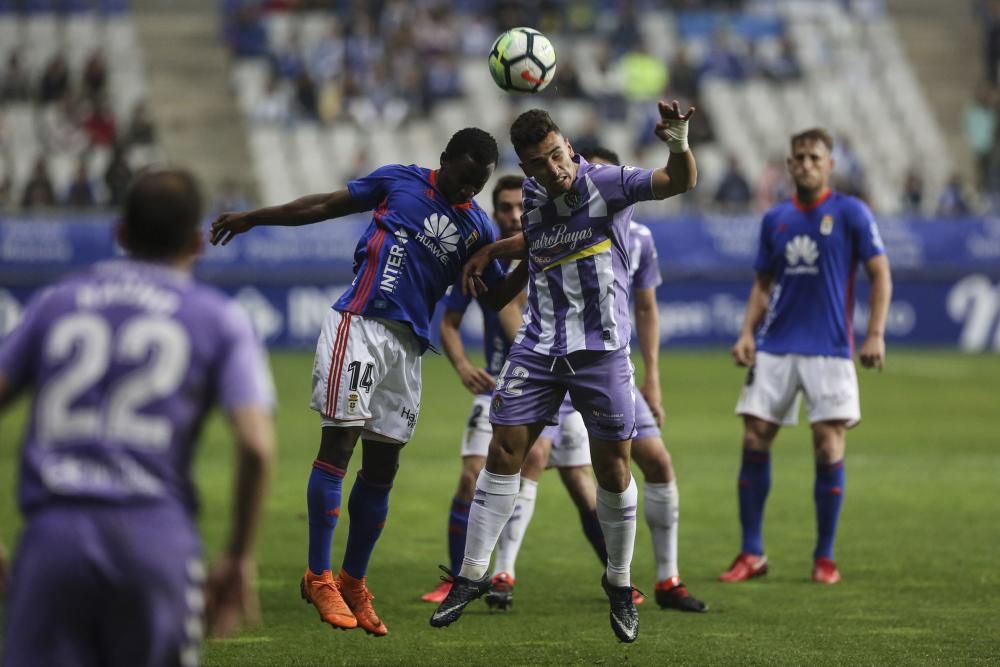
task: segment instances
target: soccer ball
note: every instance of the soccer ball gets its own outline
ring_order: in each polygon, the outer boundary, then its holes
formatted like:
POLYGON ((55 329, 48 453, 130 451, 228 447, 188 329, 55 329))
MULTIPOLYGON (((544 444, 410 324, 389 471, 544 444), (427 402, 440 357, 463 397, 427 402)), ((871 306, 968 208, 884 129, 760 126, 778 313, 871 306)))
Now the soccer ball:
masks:
POLYGON ((512 92, 537 93, 544 89, 553 79, 556 69, 556 58, 554 49, 548 38, 539 31, 526 27, 517 27, 502 33, 493 44, 488 58, 489 68, 493 79, 501 89, 512 92))

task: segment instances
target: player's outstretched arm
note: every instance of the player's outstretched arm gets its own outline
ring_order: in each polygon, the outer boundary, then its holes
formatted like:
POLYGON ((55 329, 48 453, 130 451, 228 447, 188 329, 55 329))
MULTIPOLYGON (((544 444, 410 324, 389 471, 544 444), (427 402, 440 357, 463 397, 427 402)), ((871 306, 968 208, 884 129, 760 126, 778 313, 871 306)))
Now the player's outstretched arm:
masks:
POLYGON ((244 212, 229 212, 221 214, 212 224, 210 242, 215 245, 226 245, 236 236, 258 226, 301 226, 368 210, 366 206, 355 201, 347 188, 330 193, 308 195, 281 205, 261 208, 244 212))
POLYGON ((459 330, 463 313, 456 311, 446 310, 442 319, 440 327, 440 336, 443 349, 463 384, 471 393, 476 394, 487 392, 495 385, 495 379, 483 369, 475 366, 466 355, 459 330))
POLYGON ((495 284, 479 296, 480 303, 491 310, 500 311, 516 297, 524 292, 528 279, 528 261, 521 261, 514 270, 509 272, 499 283, 495 284))
POLYGON ((658 305, 656 301, 655 287, 634 289, 634 296, 636 328, 644 369, 644 377, 640 392, 649 405, 658 426, 662 426, 663 414, 658 358, 660 338, 659 328, 658 305))
POLYGON ((874 256, 865 263, 865 268, 871 283, 871 288, 869 298, 869 307, 870 313, 866 335, 859 352, 859 358, 863 367, 882 369, 884 365, 886 351, 884 337, 885 328, 892 291, 891 272, 887 257, 883 254, 874 256))
POLYGON ((680 111, 679 104, 676 100, 669 104, 662 102, 657 103, 661 121, 656 125, 654 132, 659 139, 668 145, 671 154, 666 166, 653 172, 652 189, 655 199, 665 199, 692 190, 697 184, 697 167, 695 159, 687 141, 689 120, 696 111, 692 106, 682 115, 680 111))
POLYGON ((478 297, 485 293, 487 289, 483 283, 482 278, 487 267, 493 259, 527 259, 528 255, 527 241, 523 233, 493 243, 481 248, 468 258, 463 268, 462 279, 463 293, 478 297))
POLYGON ((235 408, 229 415, 237 446, 238 461, 234 495, 232 529, 227 548, 210 572, 206 585, 206 611, 209 633, 213 636, 227 636, 237 631, 244 623, 254 624, 260 621, 259 603, 255 589, 256 571, 255 548, 258 529, 261 520, 275 448, 273 422, 269 413, 259 407, 235 408))
POLYGON ((736 363, 741 366, 750 366, 754 363, 755 351, 755 331, 767 312, 770 294, 773 284, 773 276, 763 272, 758 272, 748 298, 746 310, 738 339, 731 349, 731 354, 736 363))

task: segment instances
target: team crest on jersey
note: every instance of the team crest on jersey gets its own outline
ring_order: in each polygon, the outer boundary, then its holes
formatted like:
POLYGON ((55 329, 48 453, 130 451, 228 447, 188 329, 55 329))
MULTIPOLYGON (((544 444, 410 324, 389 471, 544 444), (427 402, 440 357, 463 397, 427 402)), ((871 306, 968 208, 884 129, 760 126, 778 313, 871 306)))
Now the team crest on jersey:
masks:
POLYGON ((834 221, 832 215, 827 214, 823 216, 821 220, 820 227, 820 233, 824 235, 830 235, 833 229, 834 221))
POLYGON ((581 202, 581 198, 578 192, 572 189, 564 195, 564 201, 567 207, 571 209, 575 209, 579 206, 581 202))
POLYGON ((359 400, 359 394, 355 392, 349 392, 347 399, 347 414, 356 414, 358 408, 359 400))
POLYGON ((477 241, 479 240, 480 236, 478 230, 473 230, 471 234, 465 239, 465 246, 467 250, 477 241))

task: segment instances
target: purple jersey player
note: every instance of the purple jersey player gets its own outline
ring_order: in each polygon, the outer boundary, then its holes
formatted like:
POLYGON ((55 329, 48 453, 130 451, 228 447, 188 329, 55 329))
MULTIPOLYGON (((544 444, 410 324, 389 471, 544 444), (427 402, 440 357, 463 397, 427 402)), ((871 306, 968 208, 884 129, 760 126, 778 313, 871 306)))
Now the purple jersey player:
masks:
MULTIPOLYGON (((372 210, 372 221, 356 246, 354 282, 329 311, 318 340, 313 371, 312 408, 321 414, 322 438, 306 489, 309 524, 308 564, 299 586, 303 598, 314 605, 322 620, 339 629, 359 628, 380 637, 389 631, 373 608, 366 578, 369 560, 388 516, 388 499, 403 447, 411 438, 419 412, 421 391, 420 358, 429 345, 429 326, 435 305, 456 280, 467 257, 496 238, 490 218, 472 199, 488 182, 499 156, 494 138, 478 128, 466 128, 453 135, 441 156, 440 169, 398 165, 386 165, 332 193, 306 196, 286 204, 243 213, 223 214, 213 225, 213 243, 224 243, 258 225, 297 226, 372 210), (363 441, 363 462, 349 497, 350 527, 342 567, 335 577, 331 569, 331 544, 340 509, 343 479, 358 438, 363 441)), ((509 284, 515 292, 522 288, 507 279, 483 302, 499 308, 509 284)), ((504 278, 496 261, 487 270, 489 282, 497 284, 504 278)))
POLYGON ((666 167, 654 170, 591 164, 579 157, 546 112, 536 109, 521 114, 511 126, 511 139, 527 178, 524 187, 524 235, 495 244, 469 263, 466 270, 476 294, 482 287, 478 276, 489 257, 528 257, 529 293, 526 320, 499 376, 491 410, 494 432, 486 465, 478 480, 476 498, 470 514, 464 562, 449 595, 430 620, 437 627, 455 622, 468 602, 486 592, 490 583, 486 572, 496 540, 513 511, 520 484, 520 470, 530 446, 545 425, 555 423, 559 406, 567 392, 587 425, 598 486, 598 515, 606 540, 609 561, 602 582, 611 604, 611 627, 621 641, 633 642, 638 634, 638 619, 632 599, 630 565, 634 544, 637 489, 629 470, 629 449, 636 424, 628 346, 631 329, 629 314, 628 235, 630 207, 641 200, 662 199, 691 190, 696 180, 695 160, 687 144, 687 123, 693 109, 682 115, 678 106, 660 102, 656 135, 669 145, 672 156, 666 167))
POLYGON ((141 174, 127 192, 119 238, 131 258, 100 263, 41 292, 31 301, 19 326, 0 343, 0 405, 28 389, 33 397, 21 451, 18 501, 26 521, 10 580, 3 658, 4 665, 190 665, 198 663, 203 605, 208 602, 210 629, 220 634, 235 631, 243 615, 255 616, 253 545, 273 449, 271 380, 262 349, 242 311, 221 293, 192 281, 189 268, 202 248, 200 199, 193 179, 186 172, 171 170, 141 174), (227 551, 206 582, 194 518, 196 503, 190 472, 200 428, 213 403, 227 411, 239 450, 235 523, 227 551))
POLYGON ((833 558, 833 546, 845 485, 844 459, 847 430, 860 422, 860 400, 853 358, 852 317, 854 280, 859 262, 871 279, 870 310, 867 333, 858 355, 864 367, 881 369, 885 353, 884 330, 891 294, 890 267, 872 214, 861 200, 830 190, 832 138, 824 129, 811 129, 791 137, 788 167, 797 189, 794 197, 768 210, 762 222, 755 278, 739 337, 731 352, 738 365, 750 367, 736 410, 744 418, 743 453, 738 492, 742 550, 720 580, 737 582, 764 575, 768 567, 762 540, 763 512, 770 485, 770 449, 781 425, 796 424, 801 393, 805 395, 811 427, 815 464, 814 496, 818 535, 814 553, 813 581, 834 585, 841 577, 833 558))

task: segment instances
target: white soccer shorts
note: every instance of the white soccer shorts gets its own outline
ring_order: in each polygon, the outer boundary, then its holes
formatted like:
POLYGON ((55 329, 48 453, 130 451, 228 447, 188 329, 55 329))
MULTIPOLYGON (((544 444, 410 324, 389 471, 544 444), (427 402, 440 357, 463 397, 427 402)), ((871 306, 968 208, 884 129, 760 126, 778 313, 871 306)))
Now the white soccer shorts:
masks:
POLYGON ((489 418, 491 395, 475 395, 467 425, 464 431, 461 446, 461 457, 476 456, 487 457, 489 446, 492 436, 492 427, 489 418))
POLYGON ((851 428, 861 421, 858 381, 853 360, 839 357, 790 354, 780 355, 758 352, 753 366, 748 372, 736 409, 737 415, 751 415, 776 424, 797 425, 801 395, 805 395, 807 412, 810 422, 845 420, 851 428))
POLYGON ((421 350, 417 338, 406 325, 394 321, 364 317, 331 309, 324 321, 317 345, 313 369, 313 386, 311 407, 321 414, 323 426, 349 427, 363 426, 363 438, 406 443, 411 439, 419 412, 421 388, 421 350))
POLYGON ((558 435, 554 437, 547 466, 547 468, 565 468, 591 465, 591 458, 589 436, 582 416, 577 410, 561 414, 558 429, 558 435))

